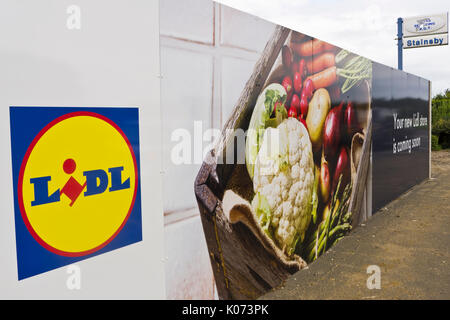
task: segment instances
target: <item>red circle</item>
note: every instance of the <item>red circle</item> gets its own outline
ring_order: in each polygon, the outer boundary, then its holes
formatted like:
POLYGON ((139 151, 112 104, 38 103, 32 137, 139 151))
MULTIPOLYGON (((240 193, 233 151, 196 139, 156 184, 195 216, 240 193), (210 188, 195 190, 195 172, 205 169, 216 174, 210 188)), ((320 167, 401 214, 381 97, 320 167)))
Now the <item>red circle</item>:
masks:
POLYGON ((76 164, 74 160, 72 159, 67 159, 64 161, 63 168, 63 169, 66 174, 71 174, 75 171, 76 167, 76 164))
POLYGON ((120 128, 120 127, 111 120, 103 115, 87 111, 80 111, 66 114, 57 118, 46 125, 36 136, 31 143, 26 152, 21 165, 18 182, 18 200, 22 218, 26 227, 35 240, 42 246, 48 250, 56 254, 68 257, 79 257, 91 254, 103 248, 107 245, 118 235, 125 225, 134 207, 138 185, 138 171, 136 159, 132 146, 125 134, 120 128), (23 190, 22 192, 24 172, 30 155, 36 144, 45 133, 56 124, 64 120, 78 116, 88 116, 97 118, 106 122, 109 124, 119 132, 127 144, 133 159, 135 175, 135 188, 131 204, 125 219, 113 235, 102 244, 92 249, 80 252, 69 252, 60 250, 49 245, 36 233, 28 219, 23 200, 23 190))

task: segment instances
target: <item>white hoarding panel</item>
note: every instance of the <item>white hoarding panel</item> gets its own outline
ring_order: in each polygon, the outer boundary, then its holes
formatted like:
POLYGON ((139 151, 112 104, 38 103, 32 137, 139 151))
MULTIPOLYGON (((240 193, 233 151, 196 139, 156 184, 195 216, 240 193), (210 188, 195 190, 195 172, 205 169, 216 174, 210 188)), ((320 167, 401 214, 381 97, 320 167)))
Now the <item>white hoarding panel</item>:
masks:
POLYGON ((0 165, 0 299, 161 299, 165 297, 161 176, 161 139, 159 37, 159 1, 136 0, 131 7, 128 1, 87 0, 69 1, 3 0, 0 6, 0 144, 2 154, 0 165))
POLYGON ((444 14, 427 15, 417 16, 415 17, 403 18, 403 37, 411 37, 429 35, 433 34, 448 33, 448 13, 442 13, 444 14))

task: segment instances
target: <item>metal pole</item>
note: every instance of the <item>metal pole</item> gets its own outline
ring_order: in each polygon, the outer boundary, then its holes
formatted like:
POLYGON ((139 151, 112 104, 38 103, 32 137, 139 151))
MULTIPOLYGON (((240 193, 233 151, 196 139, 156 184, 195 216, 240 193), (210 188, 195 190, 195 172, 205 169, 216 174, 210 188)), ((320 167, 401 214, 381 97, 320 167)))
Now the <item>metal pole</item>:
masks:
POLYGON ((429 106, 428 127, 429 131, 428 133, 429 139, 428 143, 429 143, 429 177, 430 181, 432 179, 432 175, 431 156, 432 152, 431 148, 432 138, 432 83, 433 82, 429 81, 429 106))
POLYGON ((403 70, 403 41, 402 39, 403 35, 402 30, 403 20, 402 18, 398 18, 397 22, 398 28, 397 41, 398 39, 398 68, 399 70, 403 70))

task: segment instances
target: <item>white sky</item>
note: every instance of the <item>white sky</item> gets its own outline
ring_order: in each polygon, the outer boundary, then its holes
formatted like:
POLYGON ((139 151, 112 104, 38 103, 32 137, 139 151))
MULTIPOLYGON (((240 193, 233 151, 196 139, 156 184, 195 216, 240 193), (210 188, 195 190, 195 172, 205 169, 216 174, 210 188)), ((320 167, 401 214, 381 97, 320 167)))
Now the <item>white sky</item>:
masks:
MULTIPOLYGON (((397 68, 397 43, 395 39, 397 35, 397 18, 448 12, 450 8, 450 0, 217 0, 219 2, 262 18, 332 43, 386 65, 397 68)), ((445 46, 409 49, 403 51, 403 67, 404 71, 423 77, 432 81, 432 87, 433 95, 450 87, 450 45, 445 46)))

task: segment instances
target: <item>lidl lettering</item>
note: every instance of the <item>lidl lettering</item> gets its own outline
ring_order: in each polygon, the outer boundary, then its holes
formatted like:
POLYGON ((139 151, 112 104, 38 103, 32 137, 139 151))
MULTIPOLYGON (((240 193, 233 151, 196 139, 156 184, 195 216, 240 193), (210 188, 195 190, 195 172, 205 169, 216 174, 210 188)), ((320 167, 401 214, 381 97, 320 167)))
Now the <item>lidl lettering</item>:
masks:
MULTIPOLYGON (((34 199, 31 203, 31 206, 37 206, 60 201, 61 195, 67 196, 71 201, 70 206, 72 206, 85 188, 84 196, 90 196, 104 193, 108 187, 109 179, 107 172, 101 169, 84 171, 82 175, 86 177, 84 184, 80 184, 75 178, 70 177, 64 186, 60 189, 58 189, 49 196, 49 182, 51 182, 51 176, 38 177, 30 179, 30 183, 34 185, 34 199)), ((130 188, 130 178, 128 178, 122 182, 122 172, 124 168, 123 166, 108 169, 110 176, 111 185, 108 191, 111 192, 130 188)), ((65 172, 69 174, 73 172, 66 169, 66 165, 63 166, 65 172)), ((76 163, 71 159, 66 159, 65 164, 70 161, 76 163)))

